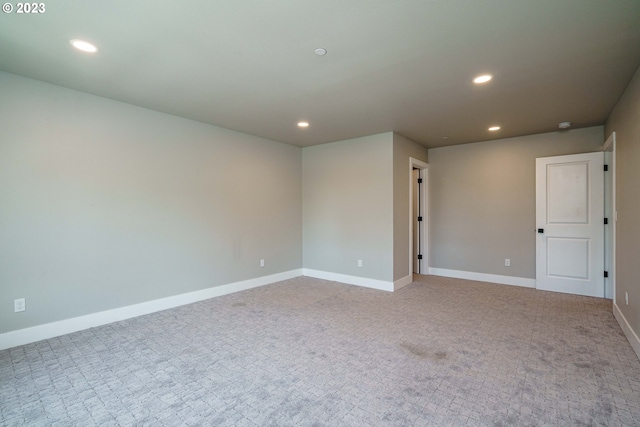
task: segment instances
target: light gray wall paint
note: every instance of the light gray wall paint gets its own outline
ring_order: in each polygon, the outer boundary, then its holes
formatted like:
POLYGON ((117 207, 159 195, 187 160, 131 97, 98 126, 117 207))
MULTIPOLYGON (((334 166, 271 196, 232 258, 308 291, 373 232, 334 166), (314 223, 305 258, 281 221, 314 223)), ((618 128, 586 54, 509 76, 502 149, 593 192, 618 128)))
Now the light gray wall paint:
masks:
POLYGON ((393 167, 392 163, 393 143, 392 132, 303 148, 303 263, 305 268, 387 281, 393 280, 393 167), (363 268, 357 268, 357 259, 363 259, 363 268))
POLYGON ((602 126, 573 130, 431 149, 429 151, 430 197, 431 267, 535 279, 536 248, 535 219, 535 158, 598 151, 604 142, 602 126), (511 258, 511 267, 504 267, 505 258, 511 258))
POLYGON ((285 271, 302 268, 301 148, 222 129, 5 73, 0 75, 0 333, 145 301, 285 271), (26 297, 27 311, 13 314, 13 299, 26 297), (266 267, 259 268, 259 258, 266 259, 266 267))
POLYGON ((413 273, 409 271, 409 201, 410 195, 409 180, 409 176, 411 169, 408 160, 412 157, 427 163, 428 151, 426 147, 420 145, 415 142, 400 135, 393 133, 393 200, 394 212, 393 216, 394 260, 394 280, 399 280, 413 273))
POLYGON ((606 122, 605 135, 609 136, 614 130, 616 134, 616 201, 618 216, 616 239, 616 290, 615 301, 636 334, 640 336, 640 265, 639 261, 640 247, 640 70, 639 68, 606 122), (625 292, 629 293, 629 305, 625 305, 625 292))

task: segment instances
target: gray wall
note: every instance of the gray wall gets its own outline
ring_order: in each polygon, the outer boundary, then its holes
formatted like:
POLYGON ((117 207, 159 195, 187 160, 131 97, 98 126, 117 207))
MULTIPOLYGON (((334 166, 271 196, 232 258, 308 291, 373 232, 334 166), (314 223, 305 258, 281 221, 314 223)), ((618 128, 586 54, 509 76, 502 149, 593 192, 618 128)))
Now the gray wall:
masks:
POLYGON ((303 263, 305 268, 386 281, 393 281, 393 133, 384 133, 376 135, 304 148, 302 156, 303 174, 303 263), (357 267, 357 259, 363 259, 363 268, 357 267))
POLYGON ((602 127, 588 128, 431 149, 429 150, 430 178, 430 267, 527 278, 535 278, 535 158, 598 151, 604 141, 602 127), (504 258, 511 258, 511 267, 504 267, 504 258))
POLYGON ((290 270, 302 268, 301 149, 4 73, 0 75, 0 333, 145 301, 290 270), (27 298, 27 311, 13 314, 13 299, 27 298), (259 258, 267 260, 265 268, 259 268, 259 258))
POLYGON ((409 176, 411 169, 409 163, 410 156, 427 163, 428 149, 398 134, 393 133, 393 227, 394 281, 403 278, 412 273, 409 270, 409 201, 410 195, 409 180, 409 176))
POLYGON ((616 290, 615 301, 636 334, 640 336, 640 264, 639 260, 640 250, 640 68, 630 83, 607 120, 605 134, 610 135, 614 130, 616 134, 616 201, 618 216, 616 239, 616 290), (625 305, 625 292, 629 293, 629 305, 625 305))

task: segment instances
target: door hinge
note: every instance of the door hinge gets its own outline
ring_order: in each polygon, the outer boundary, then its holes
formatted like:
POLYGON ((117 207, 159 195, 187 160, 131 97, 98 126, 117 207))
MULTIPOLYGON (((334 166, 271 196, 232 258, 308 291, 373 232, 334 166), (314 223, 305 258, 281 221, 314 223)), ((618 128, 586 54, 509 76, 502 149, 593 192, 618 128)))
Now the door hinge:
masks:
POLYGON ((607 225, 608 223, 608 218, 604 218, 604 224, 607 225))
POLYGON ((420 254, 417 255, 418 260, 422 260, 422 255, 420 254))
POLYGON ((604 170, 605 172, 609 170, 608 166, 606 163, 604 166, 604 170))
POLYGON ((604 277, 607 278, 608 278, 608 271, 604 271, 604 277))
POLYGON ((423 218, 422 216, 418 216, 417 221, 420 222, 424 219, 423 218))
POLYGON ((422 178, 418 178, 418 181, 417 181, 419 184, 423 182, 423 179, 422 178))

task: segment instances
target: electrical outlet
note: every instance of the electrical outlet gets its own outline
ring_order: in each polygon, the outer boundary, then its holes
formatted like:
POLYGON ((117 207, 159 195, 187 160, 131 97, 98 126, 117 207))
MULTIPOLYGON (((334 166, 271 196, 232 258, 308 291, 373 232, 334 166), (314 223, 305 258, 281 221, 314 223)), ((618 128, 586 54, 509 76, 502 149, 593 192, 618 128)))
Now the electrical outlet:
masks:
POLYGON ((363 267, 363 262, 360 258, 357 262, 358 267, 363 267))
POLYGON ((14 300, 14 312, 21 312, 25 311, 26 307, 26 302, 25 298, 22 298, 14 300))
POLYGON ((628 305, 629 303, 628 292, 625 292, 625 304, 628 305))
POLYGON ((260 261, 260 267, 264 267, 265 265, 265 261, 266 260, 262 259, 260 261))
POLYGON ((505 259, 505 265, 506 267, 510 267, 511 264, 510 259, 506 258, 508 259, 505 259))

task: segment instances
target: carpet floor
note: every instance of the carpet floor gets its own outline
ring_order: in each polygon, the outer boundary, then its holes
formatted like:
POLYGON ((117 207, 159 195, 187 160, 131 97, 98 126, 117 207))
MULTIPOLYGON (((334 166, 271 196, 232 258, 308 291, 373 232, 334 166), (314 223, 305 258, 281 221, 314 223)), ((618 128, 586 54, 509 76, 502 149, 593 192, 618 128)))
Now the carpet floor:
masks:
POLYGON ((391 293, 303 277, 91 329, 0 352, 0 426, 413 426, 640 425, 640 362, 613 317, 609 300, 432 276, 417 276, 415 283, 391 293))

